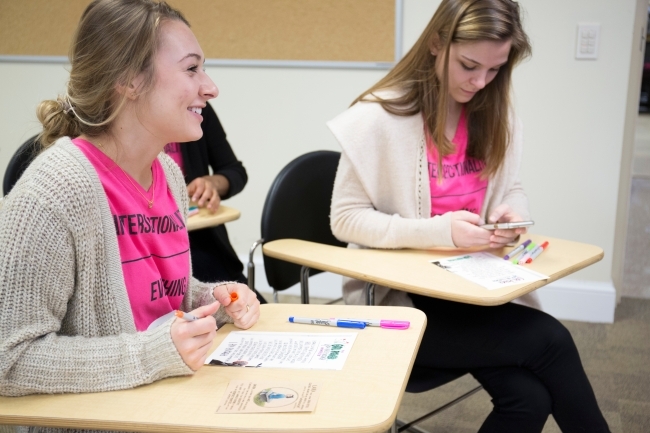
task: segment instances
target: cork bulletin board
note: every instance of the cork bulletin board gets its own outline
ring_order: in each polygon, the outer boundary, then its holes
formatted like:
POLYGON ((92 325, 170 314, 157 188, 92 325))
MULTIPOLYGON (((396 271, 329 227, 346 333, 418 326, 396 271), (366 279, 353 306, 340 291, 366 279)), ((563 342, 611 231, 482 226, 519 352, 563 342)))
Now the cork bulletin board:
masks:
MULTIPOLYGON (((391 62, 395 61, 396 15, 396 0, 168 0, 168 3, 182 11, 190 23, 207 59, 278 60, 352 62, 391 62)), ((0 0, 0 56, 67 56, 73 33, 88 0, 0 0)))

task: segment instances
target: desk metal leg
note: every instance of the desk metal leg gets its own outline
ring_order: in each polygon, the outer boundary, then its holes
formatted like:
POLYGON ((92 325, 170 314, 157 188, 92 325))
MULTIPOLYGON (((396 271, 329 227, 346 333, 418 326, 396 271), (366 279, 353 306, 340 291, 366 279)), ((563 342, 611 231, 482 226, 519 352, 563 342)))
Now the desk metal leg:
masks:
POLYGON ((250 248, 249 253, 249 260, 247 266, 247 280, 249 288, 254 289, 255 287, 255 267, 253 257, 254 259, 254 253, 257 247, 263 244, 264 239, 260 239, 255 241, 250 248))
POLYGON ((403 431, 405 431, 413 433, 432 433, 428 431, 423 429, 416 426, 411 426, 406 430, 402 430, 404 423, 399 420, 397 420, 395 424, 395 431, 390 433, 399 433, 403 431))
POLYGON ((404 423, 399 420, 395 421, 399 428, 396 432, 411 431, 418 433, 429 433, 422 429, 414 425, 425 420, 439 413, 460 402, 478 392, 484 388, 482 386, 478 386, 457 398, 442 406, 408 423, 404 423))
POLYGON ((302 304, 309 304, 309 275, 310 267, 302 266, 300 274, 301 294, 301 300, 302 304))
POLYGON ((374 297, 375 287, 376 286, 374 283, 366 282, 365 287, 367 299, 367 305, 375 305, 375 301, 374 297))

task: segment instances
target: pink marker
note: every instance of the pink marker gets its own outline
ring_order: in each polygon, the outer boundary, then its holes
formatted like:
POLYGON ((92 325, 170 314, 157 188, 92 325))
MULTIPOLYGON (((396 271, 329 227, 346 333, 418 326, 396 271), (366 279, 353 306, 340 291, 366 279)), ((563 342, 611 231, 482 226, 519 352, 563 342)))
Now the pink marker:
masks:
POLYGON ((546 241, 545 242, 538 246, 535 250, 531 251, 529 258, 526 261, 527 264, 530 263, 544 251, 547 247, 549 243, 550 242, 546 241))
POLYGON ((387 329, 396 329, 401 330, 408 329, 410 325, 409 321, 388 320, 374 319, 346 319, 348 320, 361 322, 368 326, 372 326, 379 327, 387 329))

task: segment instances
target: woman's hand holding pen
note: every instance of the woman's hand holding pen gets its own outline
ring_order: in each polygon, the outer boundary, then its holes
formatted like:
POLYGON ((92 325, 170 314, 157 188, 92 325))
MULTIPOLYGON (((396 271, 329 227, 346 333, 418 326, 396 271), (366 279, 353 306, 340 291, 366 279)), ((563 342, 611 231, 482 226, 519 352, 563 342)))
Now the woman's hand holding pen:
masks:
MULTIPOLYGON (((527 228, 523 227, 522 228, 510 229, 498 229, 493 231, 489 239, 489 244, 490 248, 501 248, 513 242, 520 235, 527 233, 527 228)), ((509 205, 505 204, 501 204, 496 207, 488 217, 488 223, 505 222, 516 222, 523 221, 522 217, 513 211, 509 205)))
POLYGON ((198 370, 204 363, 212 344, 213 340, 216 335, 216 321, 213 316, 220 307, 219 302, 215 302, 195 309, 190 314, 198 318, 197 320, 189 321, 177 318, 172 324, 171 329, 171 334, 172 340, 184 362, 194 371, 198 370))
POLYGON ((218 285, 213 291, 213 295, 225 308, 226 313, 233 318, 234 325, 242 329, 247 329, 251 327, 258 321, 260 313, 260 304, 255 293, 245 284, 234 283, 218 285))
POLYGON ((487 245, 490 241, 491 232, 477 226, 483 223, 479 215, 466 211, 455 211, 451 213, 451 224, 452 240, 455 246, 461 248, 465 248, 484 245, 487 245))

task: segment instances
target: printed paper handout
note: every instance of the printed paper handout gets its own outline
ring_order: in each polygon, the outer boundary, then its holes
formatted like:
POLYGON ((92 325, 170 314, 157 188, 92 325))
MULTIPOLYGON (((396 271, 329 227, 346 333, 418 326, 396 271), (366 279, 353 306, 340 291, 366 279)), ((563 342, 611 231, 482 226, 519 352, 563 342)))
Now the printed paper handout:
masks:
POLYGON ((513 285, 528 283, 541 280, 548 279, 549 277, 529 269, 524 266, 514 264, 508 261, 489 253, 483 252, 470 253, 445 259, 432 260, 431 263, 457 275, 491 290, 513 285))
POLYGON ((233 380, 229 384, 216 413, 244 413, 267 412, 310 412, 314 410, 320 391, 320 386, 314 383, 277 382, 256 382, 233 380))
POLYGON ((356 338, 356 333, 304 333, 284 332, 280 333, 239 331, 230 333, 211 355, 206 359, 205 364, 238 367, 266 367, 304 369, 320 369, 341 370, 356 338))

